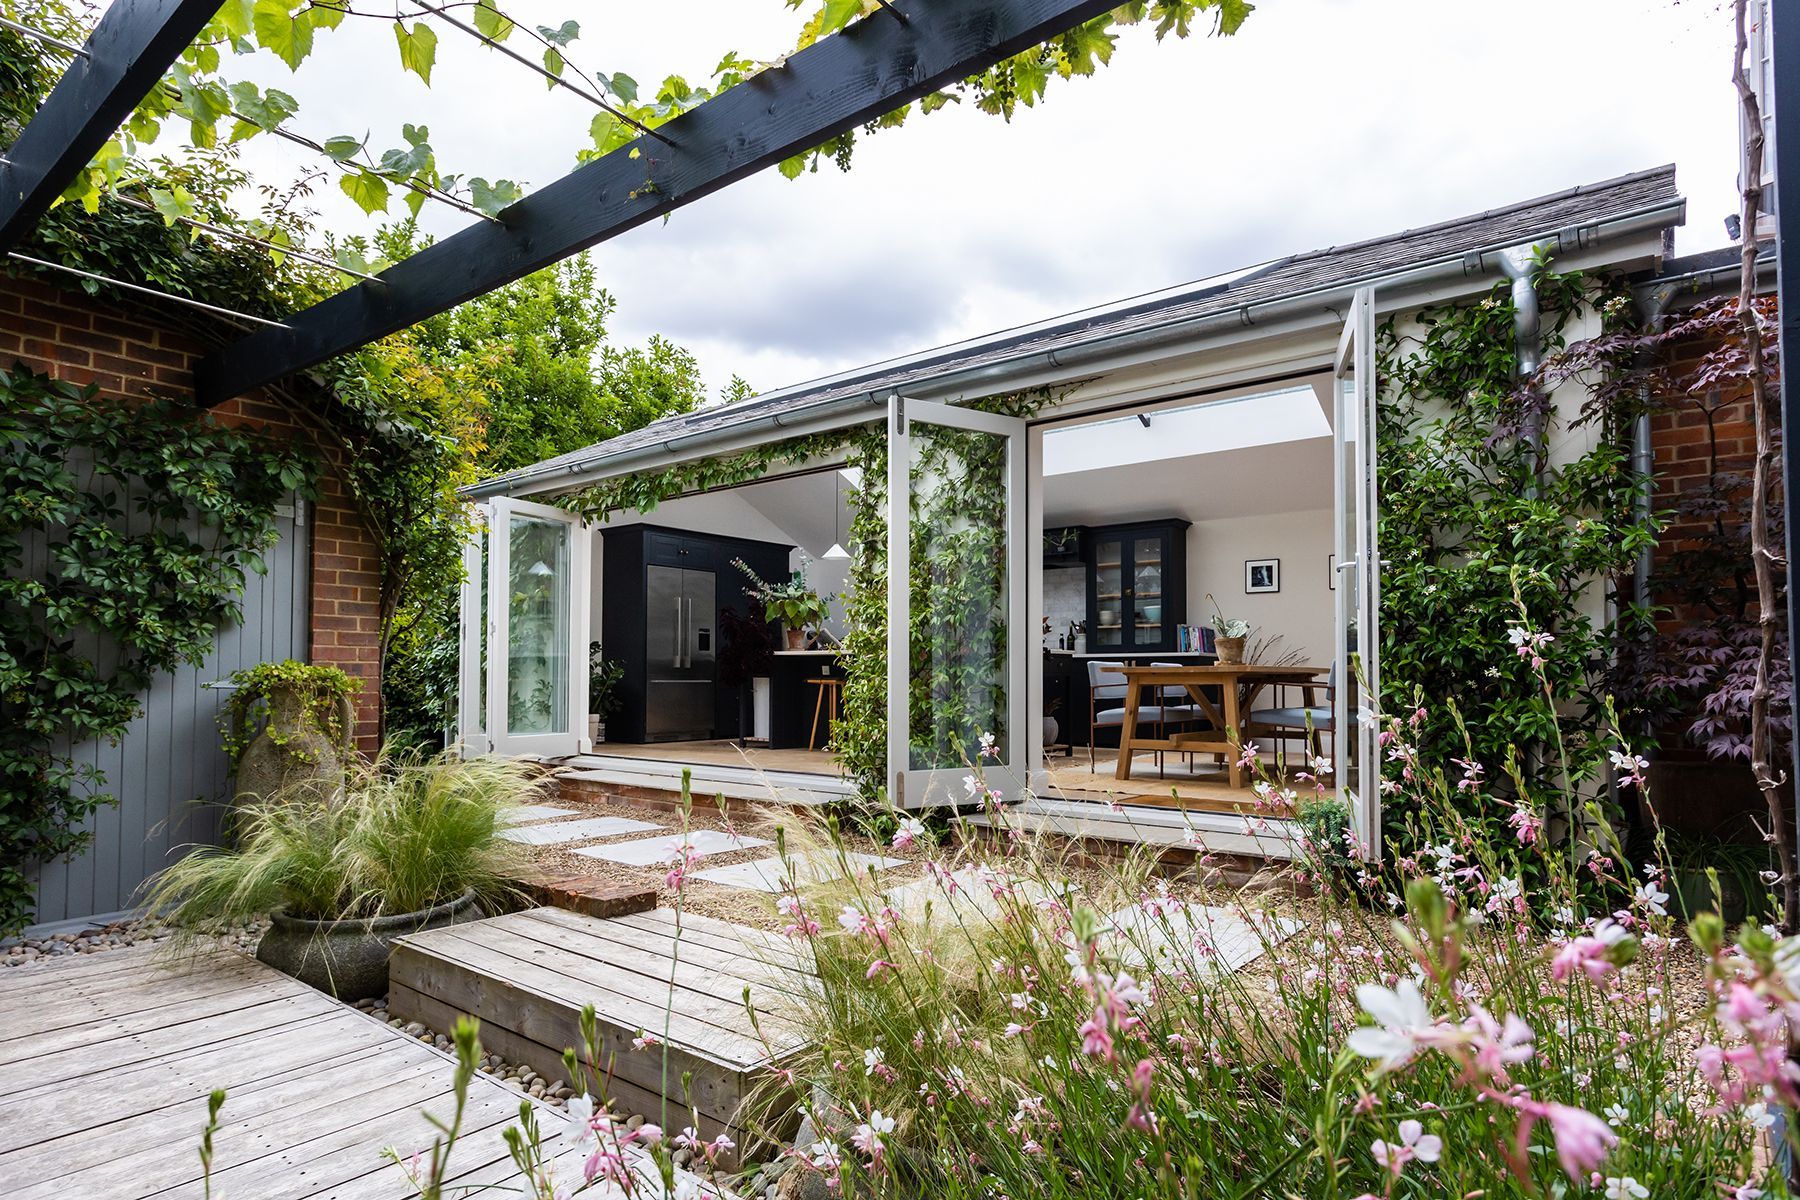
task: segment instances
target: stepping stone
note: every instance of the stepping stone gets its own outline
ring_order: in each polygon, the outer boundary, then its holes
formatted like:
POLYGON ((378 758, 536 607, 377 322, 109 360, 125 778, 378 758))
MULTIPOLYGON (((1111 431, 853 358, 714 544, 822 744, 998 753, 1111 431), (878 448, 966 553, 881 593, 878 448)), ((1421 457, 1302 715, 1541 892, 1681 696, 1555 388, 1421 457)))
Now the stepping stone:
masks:
POLYGON ((573 814, 579 810, 551 805, 531 804, 518 806, 507 813, 503 820, 505 824, 519 824, 540 821, 573 814))
MULTIPOLYGON (((841 877, 841 870, 837 857, 833 855, 814 859, 797 858, 786 864, 778 857, 714 868, 696 873, 691 877, 727 886, 777 893, 790 890, 785 871, 791 866, 799 884, 804 885, 832 880, 841 877)), ((881 870, 905 864, 905 860, 862 854, 849 854, 848 859, 852 870, 861 876, 870 868, 881 870)))
POLYGON ((1279 944, 1303 928, 1303 922, 1269 915, 1257 915, 1215 906, 1169 902, 1159 915, 1138 904, 1110 914, 1107 918, 1120 960, 1139 969, 1150 967, 1161 970, 1184 966, 1202 977, 1234 972, 1264 955, 1268 945, 1279 944))
MULTIPOLYGON (((992 918, 1001 913, 1001 901, 995 896, 994 884, 1004 878, 972 866, 956 869, 947 881, 932 875, 889 888, 884 893, 891 907, 911 919, 924 919, 928 903, 933 921, 942 918, 957 919, 973 915, 992 918)), ((1052 889, 1043 883, 1024 879, 1013 879, 1008 882, 1024 903, 1033 905, 1052 894, 1052 889)))
MULTIPOLYGON (((571 852, 579 855, 633 866, 653 866, 666 864, 683 843, 683 838, 678 834, 673 836, 657 837, 577 849, 571 852)), ((743 850, 771 844, 767 839, 739 836, 716 830, 701 829, 691 831, 686 840, 695 856, 700 857, 743 850)))
POLYGON ((548 845, 579 841, 587 841, 624 834, 656 830, 662 827, 651 823, 616 817, 602 817, 583 820, 528 825, 501 830, 499 836, 508 840, 529 845, 548 845))

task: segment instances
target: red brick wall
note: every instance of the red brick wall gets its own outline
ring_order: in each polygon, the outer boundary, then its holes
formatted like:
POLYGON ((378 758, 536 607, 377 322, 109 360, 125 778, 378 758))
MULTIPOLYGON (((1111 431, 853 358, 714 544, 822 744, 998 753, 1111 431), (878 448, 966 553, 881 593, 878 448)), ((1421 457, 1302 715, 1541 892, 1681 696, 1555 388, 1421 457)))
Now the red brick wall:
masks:
MULTIPOLYGON (((1651 419, 1655 508, 1670 515, 1653 560, 1658 568, 1672 554, 1706 533, 1706 517, 1676 512, 1683 500, 1704 497, 1713 474, 1748 477, 1754 466, 1755 435, 1752 405, 1747 389, 1694 395, 1669 394, 1651 419)), ((1671 714, 1651 776, 1651 791, 1663 820, 1692 832, 1751 837, 1765 806, 1745 763, 1714 760, 1684 737, 1692 715, 1671 714)), ((1691 375, 1704 356, 1718 346, 1717 338, 1708 335, 1691 337, 1666 348, 1662 365, 1665 377, 1678 383, 1691 375)), ((1658 623, 1666 634, 1689 622, 1706 619, 1707 613, 1683 606, 1673 596, 1658 593, 1652 569, 1652 600, 1666 608, 1658 623)))
MULTIPOLYGON (((54 287, 36 279, 0 276, 0 364, 22 360, 35 371, 79 384, 97 384, 102 395, 126 400, 151 395, 184 395, 191 390, 191 366, 212 342, 235 331, 203 314, 169 313, 151 307, 125 306, 54 287)), ((327 464, 309 517, 311 578, 310 655, 312 662, 335 665, 365 681, 357 702, 356 738, 360 748, 371 754, 378 744, 380 710, 379 649, 380 578, 374 543, 327 451, 314 435, 317 418, 296 400, 263 390, 223 404, 215 411, 224 422, 250 424, 313 443, 327 464)))

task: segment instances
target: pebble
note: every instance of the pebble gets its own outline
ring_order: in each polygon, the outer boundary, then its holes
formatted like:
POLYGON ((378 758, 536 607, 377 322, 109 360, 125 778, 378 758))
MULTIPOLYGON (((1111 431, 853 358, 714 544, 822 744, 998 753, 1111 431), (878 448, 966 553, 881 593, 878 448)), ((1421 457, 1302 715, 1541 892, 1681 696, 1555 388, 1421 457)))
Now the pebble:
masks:
MULTIPOLYGON (((66 931, 52 935, 15 939, 0 945, 0 966, 19 966, 44 958, 77 954, 88 955, 128 946, 154 944, 168 939, 171 931, 165 924, 148 918, 119 922, 78 931, 66 931)), ((240 928, 236 926, 221 939, 228 944, 243 949, 251 949, 260 938, 263 922, 250 922, 240 928)))

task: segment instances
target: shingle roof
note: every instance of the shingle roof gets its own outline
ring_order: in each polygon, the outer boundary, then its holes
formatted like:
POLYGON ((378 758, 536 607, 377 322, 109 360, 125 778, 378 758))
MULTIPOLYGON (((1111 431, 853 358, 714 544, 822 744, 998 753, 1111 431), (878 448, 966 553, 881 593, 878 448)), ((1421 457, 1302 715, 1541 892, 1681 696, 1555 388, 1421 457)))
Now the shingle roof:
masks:
POLYGON ((502 491, 509 481, 561 473, 630 451, 714 432, 835 399, 903 389, 943 375, 1017 359, 1336 286, 1347 287, 1424 263, 1482 250, 1493 250, 1679 200, 1673 163, 1404 232, 1285 257, 1236 274, 1164 291, 1152 296, 973 339, 909 357, 887 361, 744 400, 670 417, 622 435, 479 484, 482 492, 502 491))

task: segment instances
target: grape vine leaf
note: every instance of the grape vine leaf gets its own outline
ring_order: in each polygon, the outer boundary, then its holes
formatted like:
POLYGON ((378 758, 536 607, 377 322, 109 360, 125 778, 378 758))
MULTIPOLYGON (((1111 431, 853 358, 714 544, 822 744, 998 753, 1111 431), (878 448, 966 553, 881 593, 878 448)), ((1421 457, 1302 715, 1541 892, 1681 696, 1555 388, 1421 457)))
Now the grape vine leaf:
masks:
POLYGON ((479 0, 473 16, 473 23, 478 32, 496 42, 504 42, 516 28, 516 24, 496 7, 493 0, 479 0))
POLYGON ((561 47, 566 47, 579 36, 579 23, 573 20, 566 20, 560 27, 553 29, 547 26, 537 26, 538 31, 544 39, 561 47))
POLYGON ((312 52, 314 22, 309 19, 301 19, 291 15, 288 5, 281 0, 256 0, 253 12, 253 26, 259 45, 277 55, 292 70, 297 70, 300 64, 312 52))
POLYGON ((394 29, 403 68, 415 72, 428 87, 437 49, 437 35, 431 27, 421 20, 415 22, 410 32, 402 21, 394 21, 394 29))
POLYGON ((469 179, 472 205, 491 217, 523 197, 523 191, 517 183, 509 180, 497 180, 491 184, 480 176, 469 179))
POLYGON ((386 210, 389 196, 389 189, 386 180, 372 172, 360 169, 345 174, 340 181, 340 187, 367 215, 386 210))

